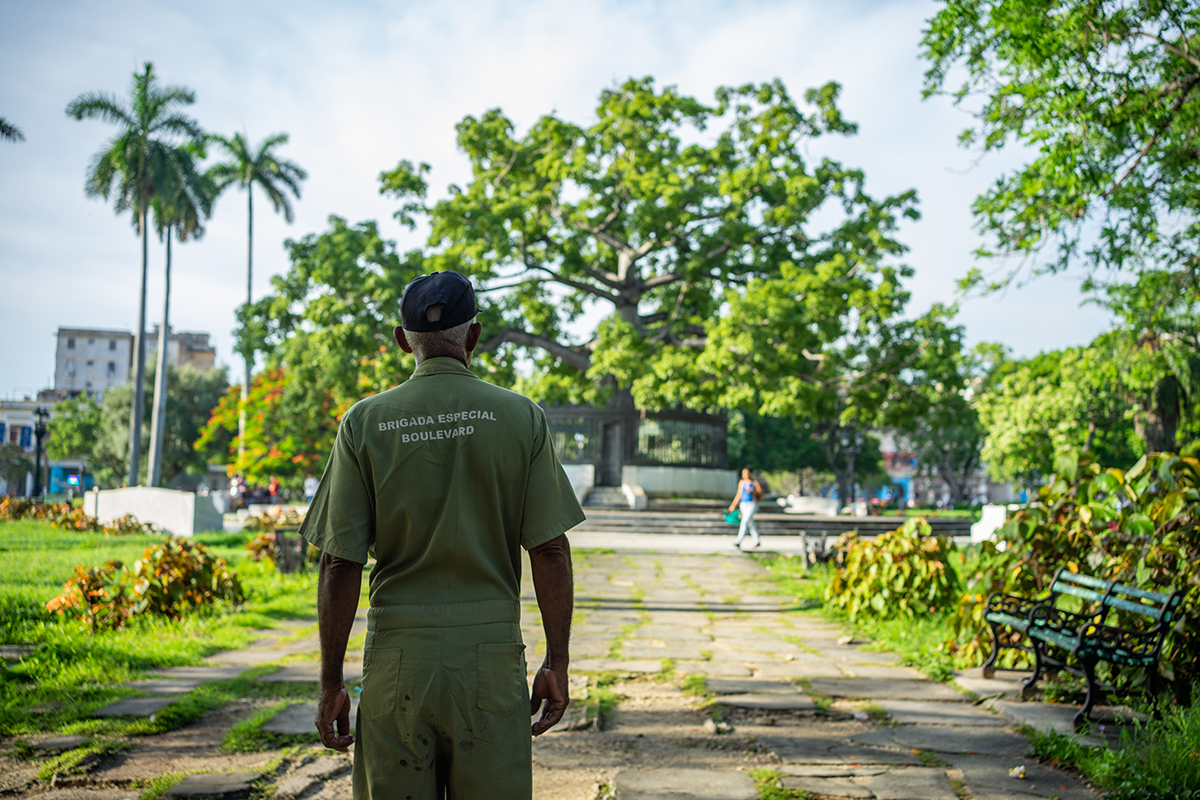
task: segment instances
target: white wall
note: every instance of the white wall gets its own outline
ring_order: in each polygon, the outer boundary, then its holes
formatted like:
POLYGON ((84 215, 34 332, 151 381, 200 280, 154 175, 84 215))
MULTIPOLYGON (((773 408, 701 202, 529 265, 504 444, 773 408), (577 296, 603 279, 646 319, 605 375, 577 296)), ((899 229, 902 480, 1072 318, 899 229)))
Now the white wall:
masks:
POLYGON ((624 466, 622 472, 622 483, 631 487, 640 486, 648 497, 707 497, 731 500, 736 492, 739 477, 737 471, 700 468, 653 466, 624 466))
POLYGON ((144 487, 129 488, 88 492, 85 501, 85 511, 105 523, 126 514, 132 514, 139 522, 155 524, 168 533, 179 536, 190 536, 196 533, 223 530, 223 518, 214 507, 210 497, 168 489, 144 487))
POLYGON ((595 468, 593 464, 564 464, 563 467, 569 479, 578 501, 582 504, 587 494, 593 487, 595 483, 595 468))

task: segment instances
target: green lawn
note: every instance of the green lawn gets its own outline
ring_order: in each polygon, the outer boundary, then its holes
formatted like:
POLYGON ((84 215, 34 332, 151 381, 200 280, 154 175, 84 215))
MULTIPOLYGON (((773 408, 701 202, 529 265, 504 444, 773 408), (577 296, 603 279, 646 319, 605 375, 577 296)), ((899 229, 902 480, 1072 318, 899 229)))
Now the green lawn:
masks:
MULTIPOLYGON (((256 629, 273 627, 278 619, 315 618, 316 572, 281 576, 269 563, 249 561, 245 545, 252 534, 215 534, 196 536, 236 568, 247 597, 241 608, 226 606, 172 620, 134 617, 124 629, 92 635, 77 621, 47 613, 45 603, 59 593, 77 565, 96 566, 115 559, 130 563, 162 538, 154 536, 107 537, 100 534, 60 531, 43 522, 0 522, 0 644, 36 644, 36 652, 14 665, 0 667, 0 736, 40 730, 110 734, 140 732, 148 724, 92 720, 87 716, 95 708, 136 692, 116 686, 158 667, 195 664, 219 649, 243 647, 256 638, 256 629), (29 708, 49 704, 59 704, 51 713, 33 714, 29 708)), ((222 702, 230 691, 250 691, 243 681, 205 687, 186 696, 149 726, 157 730, 182 725, 222 702)), ((295 690, 272 685, 268 692, 290 697, 295 690)))

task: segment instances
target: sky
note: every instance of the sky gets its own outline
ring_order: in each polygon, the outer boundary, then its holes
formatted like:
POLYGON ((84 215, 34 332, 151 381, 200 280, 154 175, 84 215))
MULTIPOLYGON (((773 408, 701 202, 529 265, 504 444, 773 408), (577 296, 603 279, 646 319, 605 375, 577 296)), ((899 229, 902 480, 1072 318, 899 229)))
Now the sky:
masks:
MULTIPOLYGON (((83 193, 84 174, 93 155, 114 132, 105 122, 70 120, 63 108, 88 90, 127 95, 133 73, 150 60, 164 83, 190 86, 198 98, 188 111, 206 130, 227 134, 242 130, 254 142, 281 130, 292 138, 279 154, 300 164, 309 174, 291 226, 255 196, 255 298, 290 266, 282 242, 326 229, 329 216, 378 221, 384 234, 408 249, 422 242, 391 219, 396 203, 378 194, 378 175, 402 159, 429 162, 434 199, 468 176, 468 163, 453 143, 455 122, 499 106, 523 130, 547 112, 587 125, 600 90, 645 75, 709 102, 716 87, 781 78, 794 96, 832 79, 843 84, 842 113, 860 126, 856 137, 824 137, 808 145, 813 157, 830 156, 866 170, 868 192, 879 196, 916 188, 923 219, 903 225, 898 237, 911 248, 903 260, 915 269, 909 313, 918 314, 935 302, 958 303, 969 342, 1000 341, 1019 356, 1085 343, 1110 324, 1107 312, 1082 304, 1078 276, 1040 278, 996 296, 961 298, 955 284, 973 265, 996 271, 1004 265, 977 262, 971 252, 981 244, 970 211, 971 201, 1003 172, 1021 163, 1022 152, 980 155, 957 146, 956 138, 971 118, 945 98, 921 99, 920 36, 936 5, 922 0, 739 2, 472 0, 453 2, 210 2, 188 5, 145 0, 35 3, 0 0, 0 116, 22 128, 27 141, 0 146, 0 399, 22 396, 53 385, 55 331, 59 327, 136 328, 141 246, 128 217, 83 193)), ((218 202, 204 239, 174 249, 171 327, 211 333, 220 360, 231 364, 235 308, 245 299, 246 196, 230 189, 218 202)), ((163 247, 151 242, 147 328, 163 318, 163 247)))

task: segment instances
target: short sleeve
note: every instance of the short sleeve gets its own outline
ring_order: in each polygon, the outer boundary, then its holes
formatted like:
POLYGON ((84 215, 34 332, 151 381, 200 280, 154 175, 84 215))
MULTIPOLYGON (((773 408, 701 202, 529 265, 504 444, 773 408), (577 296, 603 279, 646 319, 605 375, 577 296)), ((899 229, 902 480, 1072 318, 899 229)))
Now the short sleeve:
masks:
POLYGON ((353 428, 348 414, 340 425, 328 463, 300 530, 301 536, 322 551, 343 559, 365 564, 374 541, 374 502, 360 457, 354 446, 353 428))
POLYGON ((585 516, 568 477, 556 455, 544 413, 535 406, 534 439, 525 493, 521 531, 521 545, 527 550, 548 542, 584 521, 585 516))

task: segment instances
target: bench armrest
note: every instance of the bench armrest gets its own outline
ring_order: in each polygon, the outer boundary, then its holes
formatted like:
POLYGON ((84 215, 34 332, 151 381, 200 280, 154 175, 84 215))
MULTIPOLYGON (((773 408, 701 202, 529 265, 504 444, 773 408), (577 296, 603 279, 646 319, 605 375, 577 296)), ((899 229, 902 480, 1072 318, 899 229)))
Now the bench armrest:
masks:
POLYGON ((1016 617, 1025 618, 1034 607, 1044 602, 1044 598, 1029 598, 992 592, 987 601, 986 613, 1003 613, 1016 617))
POLYGON ((1086 654, 1090 651, 1103 655, 1106 651, 1123 650, 1129 654, 1140 657, 1156 656, 1168 627, 1164 625, 1155 625, 1143 631, 1127 629, 1093 622, 1081 625, 1078 630, 1077 653, 1086 654))
POLYGON ((1073 635, 1082 630, 1084 626, 1097 623, 1101 615, 1090 615, 1076 614, 1058 609, 1052 605, 1043 603, 1035 606, 1029 611, 1029 622, 1031 627, 1047 628, 1055 631, 1068 633, 1073 635))

